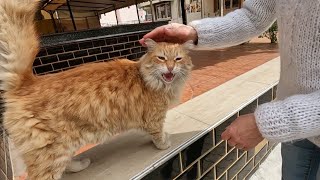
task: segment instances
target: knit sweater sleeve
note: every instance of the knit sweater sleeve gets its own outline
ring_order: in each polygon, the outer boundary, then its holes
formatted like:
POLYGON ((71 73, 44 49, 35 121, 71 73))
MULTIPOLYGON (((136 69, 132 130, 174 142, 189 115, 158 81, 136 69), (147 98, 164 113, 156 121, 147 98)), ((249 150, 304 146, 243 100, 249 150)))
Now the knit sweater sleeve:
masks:
POLYGON ((289 97, 284 100, 264 104, 258 107, 255 112, 255 116, 258 128, 263 136, 267 139, 271 141, 281 142, 285 142, 294 140, 314 137, 320 135, 320 90, 310 94, 304 94, 296 95, 289 97))
POLYGON ((189 25, 195 28, 198 34, 198 46, 208 46, 216 48, 226 47, 240 44, 249 40, 252 38, 262 34, 266 30, 269 28, 276 19, 276 0, 246 0, 242 8, 229 13, 223 17, 207 18, 190 22, 189 25))

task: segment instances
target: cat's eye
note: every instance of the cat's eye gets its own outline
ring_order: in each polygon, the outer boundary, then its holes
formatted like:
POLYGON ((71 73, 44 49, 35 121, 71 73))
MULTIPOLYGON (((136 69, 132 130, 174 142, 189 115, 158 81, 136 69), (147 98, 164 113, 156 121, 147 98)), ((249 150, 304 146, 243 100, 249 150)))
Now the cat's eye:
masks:
POLYGON ((161 56, 156 57, 161 60, 165 60, 165 57, 161 56))
POLYGON ((176 61, 178 61, 182 60, 182 57, 179 57, 175 58, 176 61))

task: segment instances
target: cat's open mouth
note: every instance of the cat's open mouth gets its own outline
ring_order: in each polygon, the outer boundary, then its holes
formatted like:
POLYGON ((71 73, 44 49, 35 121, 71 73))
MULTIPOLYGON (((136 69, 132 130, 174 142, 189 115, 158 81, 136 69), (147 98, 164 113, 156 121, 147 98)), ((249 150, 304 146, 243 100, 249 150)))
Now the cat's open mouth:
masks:
POLYGON ((168 73, 166 73, 162 74, 162 76, 165 82, 172 82, 175 76, 176 75, 170 72, 168 73))

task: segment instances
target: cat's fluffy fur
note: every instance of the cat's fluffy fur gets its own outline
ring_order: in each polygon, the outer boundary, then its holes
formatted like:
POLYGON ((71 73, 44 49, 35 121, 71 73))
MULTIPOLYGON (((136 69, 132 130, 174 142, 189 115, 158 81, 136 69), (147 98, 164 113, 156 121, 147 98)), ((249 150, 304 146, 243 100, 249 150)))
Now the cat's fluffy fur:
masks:
POLYGON ((110 136, 132 129, 138 129, 143 130, 150 134, 156 147, 164 150, 170 146, 169 140, 163 129, 163 124, 168 106, 178 99, 186 79, 192 67, 192 63, 187 53, 190 43, 188 42, 183 45, 162 43, 156 43, 151 40, 147 40, 148 52, 138 61, 120 60, 104 63, 94 63, 81 66, 71 70, 55 74, 40 76, 32 75, 32 63, 38 51, 39 44, 33 22, 35 11, 37 4, 35 0, 0 0, 0 79, 1 83, 0 90, 4 91, 5 106, 4 121, 4 126, 14 144, 20 152, 27 167, 28 176, 32 180, 45 180, 60 179, 63 172, 70 163, 69 170, 78 171, 89 165, 89 161, 81 162, 71 162, 71 159, 77 149, 87 143, 100 143, 110 136), (172 70, 170 74, 168 69, 172 70))

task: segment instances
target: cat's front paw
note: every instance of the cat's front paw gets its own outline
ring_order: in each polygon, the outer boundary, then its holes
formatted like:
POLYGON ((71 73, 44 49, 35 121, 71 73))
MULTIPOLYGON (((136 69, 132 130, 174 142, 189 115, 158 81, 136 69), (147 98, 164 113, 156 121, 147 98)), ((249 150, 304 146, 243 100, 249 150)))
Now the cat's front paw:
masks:
POLYGON ((85 159, 79 160, 72 160, 68 165, 66 169, 66 172, 72 173, 79 172, 85 169, 89 166, 91 162, 90 159, 86 158, 85 159))
POLYGON ((164 136, 160 141, 160 139, 158 140, 153 139, 153 142, 156 147, 161 150, 163 150, 168 149, 171 145, 171 143, 169 139, 169 136, 166 132, 164 136))

